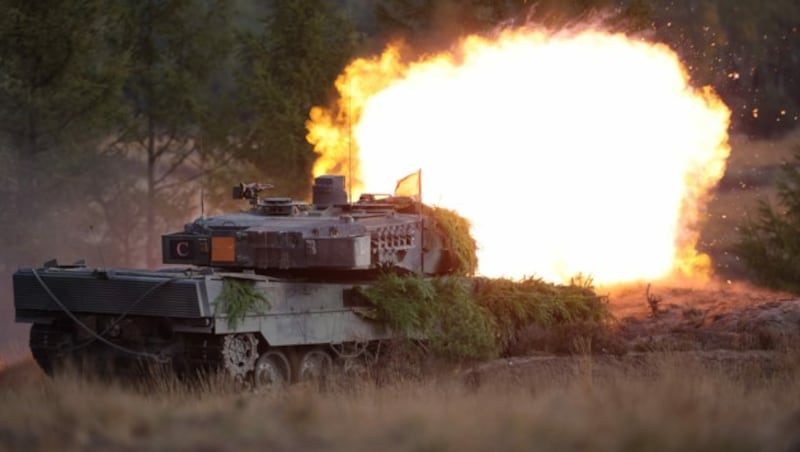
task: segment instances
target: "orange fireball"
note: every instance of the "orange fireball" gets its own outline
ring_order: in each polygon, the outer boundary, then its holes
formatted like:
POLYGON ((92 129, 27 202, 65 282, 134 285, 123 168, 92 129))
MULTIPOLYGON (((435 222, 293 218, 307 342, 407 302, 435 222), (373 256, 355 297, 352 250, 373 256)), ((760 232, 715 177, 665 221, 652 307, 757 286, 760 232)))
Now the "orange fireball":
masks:
POLYGON ((308 122, 309 138, 319 155, 314 174, 352 171, 355 197, 362 191, 391 192, 395 180, 422 167, 424 202, 457 210, 471 221, 479 248, 479 273, 489 276, 537 276, 560 283, 580 273, 602 284, 661 278, 675 274, 702 275, 708 271, 708 258, 694 250, 707 194, 723 175, 729 151, 727 132, 730 112, 710 88, 694 89, 678 56, 668 47, 623 35, 590 30, 555 34, 532 27, 505 31, 493 37, 469 36, 450 52, 410 60, 403 57, 397 46, 391 46, 379 57, 353 60, 336 82, 340 98, 333 109, 313 108, 308 122))

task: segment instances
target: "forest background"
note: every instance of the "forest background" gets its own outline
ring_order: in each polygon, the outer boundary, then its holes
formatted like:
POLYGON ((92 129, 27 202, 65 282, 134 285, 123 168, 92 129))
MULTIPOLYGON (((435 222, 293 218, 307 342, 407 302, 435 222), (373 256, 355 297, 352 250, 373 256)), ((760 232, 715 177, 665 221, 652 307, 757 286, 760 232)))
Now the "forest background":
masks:
POLYGON ((315 153, 306 139, 305 123, 312 106, 331 103, 334 94, 333 81, 352 58, 379 53, 387 43, 401 38, 419 53, 446 49, 460 36, 528 23, 557 28, 588 22, 669 45, 683 58, 695 86, 712 85, 733 112, 732 132, 756 138, 776 138, 797 127, 800 109, 800 5, 794 0, 757 1, 693 0, 273 0, 98 0, 54 1, 0 0, 0 161, 0 347, 24 335, 23 326, 14 326, 10 276, 18 266, 36 266, 53 257, 67 263, 84 257, 92 266, 159 266, 161 233, 177 231, 200 214, 202 197, 206 214, 238 208, 230 198, 230 187, 241 181, 266 181, 277 185, 281 194, 307 199, 315 153))

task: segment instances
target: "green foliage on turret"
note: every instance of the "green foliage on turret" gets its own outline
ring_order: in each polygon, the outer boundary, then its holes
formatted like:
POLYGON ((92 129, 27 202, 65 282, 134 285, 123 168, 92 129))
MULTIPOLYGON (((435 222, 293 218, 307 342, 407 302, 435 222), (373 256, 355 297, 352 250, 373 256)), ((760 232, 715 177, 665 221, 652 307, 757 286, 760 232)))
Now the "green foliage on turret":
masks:
POLYGON ((443 234, 447 242, 446 247, 450 252, 454 262, 451 274, 464 275, 473 275, 477 269, 478 260, 477 257, 477 245, 470 232, 470 224, 468 220, 452 210, 440 207, 426 207, 426 213, 434 219, 437 227, 443 234))

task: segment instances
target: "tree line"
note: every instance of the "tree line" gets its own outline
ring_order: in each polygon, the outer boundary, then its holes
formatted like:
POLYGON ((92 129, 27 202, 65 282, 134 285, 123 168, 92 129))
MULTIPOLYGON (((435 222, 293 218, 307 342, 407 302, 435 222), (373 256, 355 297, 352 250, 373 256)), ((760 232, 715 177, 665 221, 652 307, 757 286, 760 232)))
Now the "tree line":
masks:
POLYGON ((352 53, 355 35, 340 5, 325 1, 240 2, 221 0, 79 0, 72 2, 3 0, 0 22, 0 200, 0 234, 6 266, 12 258, 29 265, 46 256, 89 256, 105 265, 127 263, 154 266, 159 262, 160 233, 174 230, 199 213, 202 195, 208 205, 221 204, 231 185, 242 178, 280 180, 283 190, 303 197, 314 155, 305 140, 304 123, 309 107, 324 100, 336 76, 352 53))
POLYGON ((241 180, 270 180, 295 197, 306 198, 315 155, 304 137, 309 108, 330 102, 335 78, 352 57, 379 52, 388 41, 402 37, 418 49, 439 50, 459 36, 532 21, 556 28, 599 19, 609 29, 634 33, 668 44, 683 56, 697 85, 713 85, 734 111, 734 128, 753 135, 770 136, 794 127, 800 106, 800 8, 795 0, 754 1, 688 0, 679 5, 667 0, 286 0, 276 1, 236 0, 0 0, 0 129, 0 270, 41 263, 42 259, 57 256, 86 257, 98 265, 158 265, 160 233, 176 230, 200 212, 201 196, 207 206, 233 207, 228 198, 231 185, 241 180))

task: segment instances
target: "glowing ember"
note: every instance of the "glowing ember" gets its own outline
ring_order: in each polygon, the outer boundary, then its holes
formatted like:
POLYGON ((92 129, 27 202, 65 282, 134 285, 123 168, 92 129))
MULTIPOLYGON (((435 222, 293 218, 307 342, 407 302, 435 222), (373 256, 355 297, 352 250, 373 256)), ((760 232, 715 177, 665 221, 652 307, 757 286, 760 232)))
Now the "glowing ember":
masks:
POLYGON ((320 155, 314 173, 348 172, 348 154, 352 155, 355 197, 362 191, 390 193, 399 178, 422 167, 424 201, 455 209, 471 220, 479 248, 479 273, 491 276, 535 275, 560 283, 581 272, 602 284, 658 278, 677 273, 696 275, 706 272, 709 258, 696 252, 697 228, 707 192, 722 177, 728 152, 727 133, 730 112, 710 89, 694 90, 678 57, 667 47, 615 34, 592 31, 554 35, 540 30, 524 29, 506 31, 493 38, 468 37, 451 53, 423 57, 415 61, 406 61, 397 47, 390 47, 379 58, 354 60, 336 82, 340 97, 336 109, 313 108, 308 126, 309 138, 320 155))

